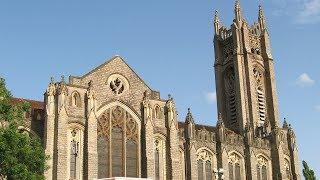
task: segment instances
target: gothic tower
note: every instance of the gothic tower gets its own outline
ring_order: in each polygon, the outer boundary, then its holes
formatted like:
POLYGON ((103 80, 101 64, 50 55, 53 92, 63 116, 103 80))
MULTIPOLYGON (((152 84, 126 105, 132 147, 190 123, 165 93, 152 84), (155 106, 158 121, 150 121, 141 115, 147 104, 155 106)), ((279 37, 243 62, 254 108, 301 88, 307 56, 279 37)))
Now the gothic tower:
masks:
POLYGON ((259 8, 257 21, 250 26, 243 16, 239 0, 236 0, 234 9, 235 17, 230 29, 222 25, 219 18, 218 12, 216 10, 214 21, 215 34, 214 37, 215 59, 215 71, 218 111, 220 116, 226 128, 232 130, 245 138, 244 145, 245 162, 246 166, 246 179, 255 179, 252 177, 259 177, 261 170, 257 167, 255 157, 264 149, 263 154, 268 154, 272 161, 272 179, 300 179, 298 155, 295 140, 295 136, 291 128, 285 124, 282 129, 279 126, 279 116, 274 67, 274 62, 271 51, 265 16, 261 5, 259 8), (265 144, 267 148, 263 148, 260 144, 265 144))
POLYGON ((265 17, 261 5, 259 8, 258 21, 251 26, 248 24, 243 15, 239 1, 236 1, 234 10, 235 16, 231 29, 228 29, 222 25, 219 19, 218 12, 216 12, 214 21, 215 31, 214 41, 215 51, 215 70, 218 104, 218 110, 224 118, 226 127, 240 133, 244 131, 247 125, 253 128, 255 136, 263 136, 273 128, 277 126, 279 122, 278 111, 278 107, 273 60, 271 53, 268 34, 265 17))

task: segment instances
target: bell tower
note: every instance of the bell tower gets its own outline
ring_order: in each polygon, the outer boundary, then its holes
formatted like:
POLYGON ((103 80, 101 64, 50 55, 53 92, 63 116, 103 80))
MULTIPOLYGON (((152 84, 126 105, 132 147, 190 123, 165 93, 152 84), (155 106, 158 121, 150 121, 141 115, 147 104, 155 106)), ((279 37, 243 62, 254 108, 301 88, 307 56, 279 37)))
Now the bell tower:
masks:
POLYGON ((230 28, 223 26, 219 18, 218 12, 215 13, 214 22, 215 33, 214 38, 215 62, 215 71, 218 111, 223 117, 225 126, 235 132, 242 133, 248 126, 252 127, 255 136, 264 137, 273 129, 279 125, 278 106, 273 59, 271 52, 268 33, 266 25, 266 21, 262 7, 259 5, 258 20, 251 25, 248 24, 243 15, 239 0, 236 0, 234 9, 235 17, 230 28))

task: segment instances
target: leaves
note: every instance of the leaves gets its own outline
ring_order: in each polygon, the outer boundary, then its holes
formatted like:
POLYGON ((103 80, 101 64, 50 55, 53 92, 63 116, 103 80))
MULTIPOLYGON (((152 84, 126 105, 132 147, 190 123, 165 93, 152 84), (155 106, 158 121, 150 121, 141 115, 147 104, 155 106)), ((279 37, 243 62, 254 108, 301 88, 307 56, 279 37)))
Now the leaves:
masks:
POLYGON ((303 174, 306 180, 316 180, 315 174, 313 170, 309 168, 309 167, 306 161, 303 161, 303 165, 304 169, 303 170, 303 174))
POLYGON ((0 120, 1 124, 9 123, 9 126, 4 127, 0 127, 0 178, 7 177, 4 179, 11 179, 28 180, 33 179, 38 180, 44 179, 44 172, 46 169, 46 165, 45 163, 47 158, 45 154, 44 149, 39 138, 34 136, 30 137, 29 134, 19 131, 18 127, 23 125, 24 118, 24 114, 30 109, 30 105, 27 103, 21 103, 16 105, 11 102, 11 94, 6 88, 4 79, 0 78, 0 120))

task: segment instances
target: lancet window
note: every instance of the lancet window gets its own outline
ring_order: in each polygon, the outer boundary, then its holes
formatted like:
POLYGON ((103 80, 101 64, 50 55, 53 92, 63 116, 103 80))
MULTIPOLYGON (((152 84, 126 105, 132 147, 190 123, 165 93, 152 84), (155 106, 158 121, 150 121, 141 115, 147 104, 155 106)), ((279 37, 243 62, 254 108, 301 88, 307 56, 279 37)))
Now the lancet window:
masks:
POLYGON ((164 137, 156 136, 154 142, 155 151, 154 149, 155 162, 155 180, 162 180, 166 179, 166 147, 164 137))
POLYGON ((268 160, 262 156, 259 156, 257 160, 257 179, 260 180, 268 180, 268 160))
POLYGON ((97 139, 98 143, 98 178, 119 177, 139 177, 139 140, 139 129, 138 124, 131 114, 126 111, 126 110, 119 106, 115 106, 105 111, 98 119, 98 135, 97 139))
POLYGON ((228 166, 229 176, 229 180, 242 180, 242 173, 244 170, 242 168, 243 164, 242 163, 242 159, 238 154, 234 153, 233 153, 229 156, 228 161, 228 166))
POLYGON ((213 173, 213 154, 208 151, 204 149, 197 153, 198 175, 198 180, 212 180, 213 176, 214 176, 213 173))

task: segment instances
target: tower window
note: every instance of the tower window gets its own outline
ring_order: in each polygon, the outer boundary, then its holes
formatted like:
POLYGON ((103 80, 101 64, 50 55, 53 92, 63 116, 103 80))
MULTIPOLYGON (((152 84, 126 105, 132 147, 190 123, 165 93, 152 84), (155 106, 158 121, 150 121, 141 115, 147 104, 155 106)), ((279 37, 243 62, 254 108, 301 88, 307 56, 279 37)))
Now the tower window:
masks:
POLYGON ((76 91, 74 91, 71 96, 71 106, 76 107, 81 107, 81 98, 80 94, 76 91))

